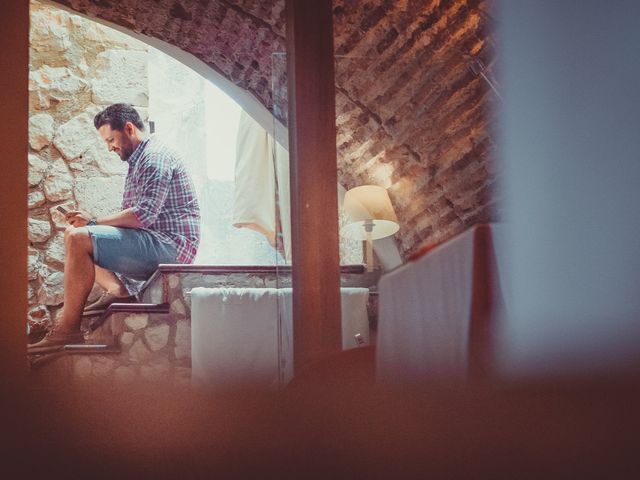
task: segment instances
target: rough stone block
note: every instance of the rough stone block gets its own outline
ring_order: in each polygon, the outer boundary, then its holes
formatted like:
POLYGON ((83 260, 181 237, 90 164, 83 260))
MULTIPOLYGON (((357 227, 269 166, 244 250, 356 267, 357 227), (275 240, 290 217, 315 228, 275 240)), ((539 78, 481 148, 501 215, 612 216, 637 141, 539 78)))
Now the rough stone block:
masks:
POLYGON ((40 69, 29 73, 29 91, 34 93, 37 98, 39 109, 49 109, 52 105, 52 100, 56 103, 63 101, 70 102, 77 101, 83 92, 89 92, 89 86, 87 82, 74 74, 68 68, 60 67, 52 67, 45 65, 40 69))
POLYGON ((43 205, 46 201, 44 195, 41 191, 35 191, 28 194, 28 208, 30 209, 38 207, 43 205))
POLYGON ((29 153, 28 158, 28 162, 29 166, 28 173, 28 180, 29 186, 34 186, 38 184, 43 179, 45 171, 47 170, 48 164, 43 160, 37 156, 29 153))
POLYGON ((55 201, 66 200, 72 197, 73 185, 73 178, 68 167, 62 159, 59 159, 50 165, 50 167, 45 178, 44 187, 44 193, 47 199, 51 201, 55 201))
POLYGON ((64 273, 57 271, 55 271, 50 273, 45 277, 43 282, 38 291, 38 300, 41 304, 48 305, 58 305, 62 303, 64 298, 64 273))
POLYGON ((59 233, 50 241, 47 248, 45 252, 45 262, 52 264, 64 265, 65 257, 64 234, 59 233))
POLYGON ((40 150, 50 144, 52 140, 54 132, 54 120, 51 115, 44 113, 39 113, 31 116, 29 120, 29 145, 35 150, 40 150))
POLYGON ((186 321, 181 320, 177 322, 176 329, 175 347, 174 351, 176 359, 191 358, 191 328, 190 324, 186 321))
POLYGON ((163 324, 165 325, 159 325, 152 327, 148 327, 144 332, 144 336, 146 340, 147 344, 152 351, 157 351, 161 349, 167 345, 170 329, 169 325, 163 324))
POLYGON ((62 154, 68 160, 72 160, 87 151, 93 145, 102 140, 101 139, 94 126, 92 118, 85 112, 72 118, 58 128, 53 139, 53 144, 62 154))
POLYGON ((49 221, 45 220, 31 219, 31 217, 28 221, 28 237, 31 242, 36 243, 41 243, 47 241, 51 236, 51 225, 49 221))
POLYGON ((107 105, 118 102, 123 102, 138 106, 148 106, 148 98, 147 53, 143 51, 109 50, 99 53, 96 59, 97 79, 93 83, 93 103, 107 105))
POLYGON ((136 331, 146 327, 148 323, 149 315, 147 314, 131 314, 126 317, 124 321, 127 327, 132 330, 136 331))
POLYGON ((29 248, 28 253, 28 264, 27 262, 28 270, 28 279, 33 280, 37 279, 39 272, 39 268, 41 264, 40 259, 39 251, 33 248, 29 248))
POLYGON ((38 53, 52 55, 60 54, 69 48, 70 44, 69 32, 66 26, 68 14, 62 10, 44 9, 32 9, 30 17, 30 47, 38 53))
POLYGON ((171 313, 177 316, 185 316, 186 312, 185 306, 184 305, 182 301, 178 298, 174 300, 173 300, 170 305, 170 309, 171 313))
POLYGON ((133 344, 133 342, 135 338, 135 334, 131 332, 124 332, 120 335, 119 340, 119 344, 124 347, 128 347, 133 344))
POLYGON ((178 287, 180 283, 179 275, 171 274, 169 275, 168 276, 168 282, 170 289, 174 289, 178 287))
POLYGON ((151 353, 141 340, 136 340, 129 350, 129 358, 132 362, 139 363, 143 363, 149 360, 151 356, 151 353))

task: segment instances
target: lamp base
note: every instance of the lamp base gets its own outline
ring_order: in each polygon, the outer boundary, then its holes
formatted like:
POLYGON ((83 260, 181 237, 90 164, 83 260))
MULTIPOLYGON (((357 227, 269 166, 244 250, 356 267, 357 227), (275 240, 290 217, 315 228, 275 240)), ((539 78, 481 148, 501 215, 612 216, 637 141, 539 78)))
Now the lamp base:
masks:
POLYGON ((365 257, 366 261, 366 272, 373 272, 374 268, 373 252, 372 245, 371 233, 367 231, 367 238, 365 241, 365 245, 366 253, 365 257))

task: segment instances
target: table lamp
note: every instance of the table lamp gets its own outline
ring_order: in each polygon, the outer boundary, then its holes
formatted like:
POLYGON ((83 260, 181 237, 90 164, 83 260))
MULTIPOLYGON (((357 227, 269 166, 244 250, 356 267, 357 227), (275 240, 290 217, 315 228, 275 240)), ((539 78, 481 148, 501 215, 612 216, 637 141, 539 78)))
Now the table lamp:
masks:
POLYGON ((350 222, 342 230, 343 235, 366 242, 366 263, 368 272, 373 271, 373 263, 372 240, 383 238, 395 234, 399 229, 397 218, 386 189, 382 187, 373 185, 363 185, 352 189, 346 192, 343 205, 344 210, 350 218, 350 222))

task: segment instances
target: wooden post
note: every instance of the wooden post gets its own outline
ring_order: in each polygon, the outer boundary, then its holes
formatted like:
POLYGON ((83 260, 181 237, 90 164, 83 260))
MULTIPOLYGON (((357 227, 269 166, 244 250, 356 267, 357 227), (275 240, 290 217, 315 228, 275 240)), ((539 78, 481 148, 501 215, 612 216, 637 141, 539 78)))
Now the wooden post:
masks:
POLYGON ((2 293, 1 334, 0 372, 4 386, 8 387, 12 379, 19 380, 25 378, 27 372, 26 365, 27 261, 27 193, 28 115, 29 1, 11 1, 3 3, 0 18, 0 64, 3 68, 0 78, 0 96, 4 121, 0 133, 0 143, 2 147, 2 174, 0 178, 0 201, 2 232, 0 239, 0 289, 2 293))
POLYGON ((335 105, 332 0, 287 0, 287 56, 291 206, 294 351, 294 368, 297 373, 305 366, 341 349, 341 327, 338 226, 335 105))
POLYGON ((489 380, 495 375, 495 350, 496 318, 503 305, 502 296, 497 273, 498 271, 491 227, 485 224, 477 226, 474 234, 472 296, 469 338, 469 349, 468 366, 469 378, 473 380, 489 380))

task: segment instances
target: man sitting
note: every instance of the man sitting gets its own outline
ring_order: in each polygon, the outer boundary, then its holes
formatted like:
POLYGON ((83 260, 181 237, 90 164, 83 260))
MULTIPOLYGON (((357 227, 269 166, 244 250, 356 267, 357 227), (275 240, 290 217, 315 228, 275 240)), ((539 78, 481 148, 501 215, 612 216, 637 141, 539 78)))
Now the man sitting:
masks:
POLYGON ((111 151, 115 152, 129 165, 125 183, 121 212, 97 218, 83 211, 73 211, 66 214, 66 219, 69 224, 65 232, 64 307, 62 319, 43 340, 28 346, 28 353, 43 353, 57 349, 66 344, 84 343, 80 327, 82 314, 103 311, 111 302, 134 301, 118 275, 135 280, 146 280, 157 268, 160 263, 192 263, 196 255, 200 237, 200 212, 192 181, 176 153, 155 137, 147 137, 144 132, 144 125, 137 111, 128 104, 113 104, 94 117, 95 126, 111 151), (97 301, 85 308, 85 304, 95 281, 106 291, 97 301))

